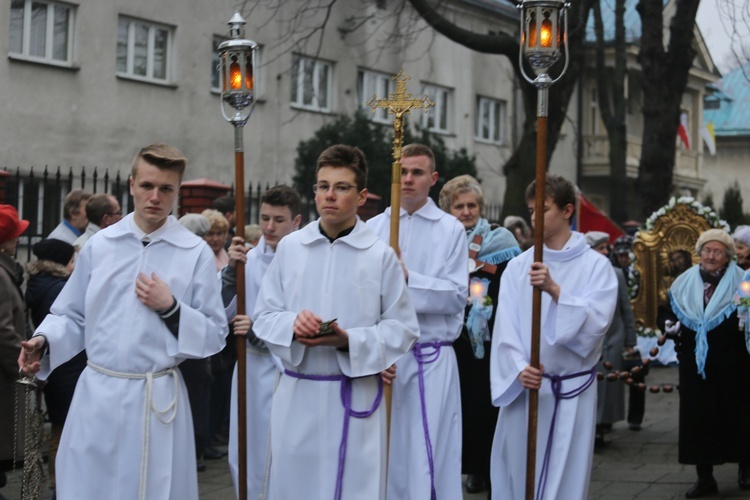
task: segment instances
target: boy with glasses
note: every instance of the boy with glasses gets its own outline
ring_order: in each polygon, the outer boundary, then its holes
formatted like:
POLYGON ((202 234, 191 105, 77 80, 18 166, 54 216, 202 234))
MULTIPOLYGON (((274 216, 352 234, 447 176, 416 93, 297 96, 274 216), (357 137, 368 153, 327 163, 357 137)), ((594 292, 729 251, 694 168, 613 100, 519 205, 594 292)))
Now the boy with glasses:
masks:
POLYGON ((366 201, 366 161, 360 149, 337 144, 325 150, 318 159, 314 190, 319 219, 285 238, 278 244, 276 255, 264 277, 255 311, 254 332, 282 362, 284 372, 274 395, 271 413, 271 461, 269 499, 385 499, 386 430, 381 373, 396 362, 410 349, 418 334, 416 315, 409 299, 403 271, 394 252, 360 221, 356 211, 366 201))

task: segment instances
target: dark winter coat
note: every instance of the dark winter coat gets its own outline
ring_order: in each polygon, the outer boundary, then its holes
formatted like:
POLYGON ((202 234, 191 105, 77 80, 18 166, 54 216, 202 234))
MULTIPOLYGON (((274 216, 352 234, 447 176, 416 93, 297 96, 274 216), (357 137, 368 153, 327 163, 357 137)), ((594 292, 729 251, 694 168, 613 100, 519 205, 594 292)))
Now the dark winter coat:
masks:
MULTIPOLYGON (((38 326, 45 318, 55 300, 66 284, 69 274, 64 267, 53 262, 40 260, 30 263, 27 267, 29 278, 26 293, 27 306, 30 310, 34 327, 38 326)), ((64 423, 79 376, 86 366, 86 355, 83 351, 70 360, 55 369, 50 375, 44 388, 44 393, 50 421, 54 423, 64 423)))

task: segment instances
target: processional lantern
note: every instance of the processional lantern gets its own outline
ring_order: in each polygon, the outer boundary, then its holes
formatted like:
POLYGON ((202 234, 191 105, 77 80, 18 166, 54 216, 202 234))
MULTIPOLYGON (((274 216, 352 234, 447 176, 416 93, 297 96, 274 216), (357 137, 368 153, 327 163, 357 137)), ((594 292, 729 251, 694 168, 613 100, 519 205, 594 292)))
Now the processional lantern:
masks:
MULTIPOLYGON (((570 4, 564 0, 523 0, 519 7, 522 12, 520 20, 520 32, 519 69, 524 78, 538 89, 537 106, 537 133, 534 222, 534 262, 542 262, 544 241, 544 213, 547 158, 547 125, 549 105, 549 87, 559 80, 566 72, 569 60, 567 38, 567 10, 570 4), (565 64, 559 75, 553 80, 548 72, 559 61, 564 46, 565 64), (524 67, 524 56, 536 75, 533 79, 528 76, 524 67)), ((527 451, 526 500, 534 500, 538 409, 538 390, 530 389, 529 393, 527 451)), ((540 288, 533 288, 530 359, 530 365, 538 369, 540 365, 540 340, 542 297, 540 288)))
POLYGON ((256 55, 259 46, 253 40, 243 39, 245 20, 237 11, 228 23, 230 27, 229 39, 221 43, 218 48, 219 54, 219 68, 221 79, 221 98, 222 114, 224 119, 237 126, 243 126, 247 121, 254 110, 256 99, 255 93, 256 55), (227 113, 226 104, 235 110, 231 114, 227 113))
MULTIPOLYGON (((243 38, 246 21, 237 11, 229 21, 229 39, 219 44, 219 69, 221 77, 221 110, 223 118, 234 126, 235 150, 235 204, 236 236, 244 238, 245 217, 243 128, 252 114, 256 101, 255 86, 257 43, 243 38)), ((247 475, 246 362, 246 343, 244 336, 237 336, 237 357, 238 465, 238 499, 247 500, 247 475)), ((246 315, 244 263, 238 261, 236 265, 237 281, 237 315, 246 315)))

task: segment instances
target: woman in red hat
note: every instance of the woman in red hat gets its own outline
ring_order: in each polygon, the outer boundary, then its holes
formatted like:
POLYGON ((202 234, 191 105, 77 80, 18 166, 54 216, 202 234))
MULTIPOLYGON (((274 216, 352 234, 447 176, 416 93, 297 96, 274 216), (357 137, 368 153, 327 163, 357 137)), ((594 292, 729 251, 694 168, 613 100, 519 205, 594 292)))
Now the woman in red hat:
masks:
POLYGON ((6 484, 6 471, 12 470, 14 434, 14 392, 15 382, 18 378, 17 360, 25 330, 25 309, 20 286, 23 280, 23 269, 15 260, 16 248, 21 234, 28 228, 29 221, 19 219, 17 210, 11 205, 0 204, 0 489, 6 484))

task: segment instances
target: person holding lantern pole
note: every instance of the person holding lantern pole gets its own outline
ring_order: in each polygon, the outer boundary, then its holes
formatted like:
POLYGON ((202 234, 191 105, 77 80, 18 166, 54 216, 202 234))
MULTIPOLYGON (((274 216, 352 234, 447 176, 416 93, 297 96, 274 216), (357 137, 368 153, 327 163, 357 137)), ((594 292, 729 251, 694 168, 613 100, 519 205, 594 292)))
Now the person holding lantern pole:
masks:
MULTIPOLYGON (((510 261, 501 279, 497 314, 503 321, 495 323, 490 354, 490 369, 492 400, 500 409, 493 445, 491 463, 492 498, 498 500, 517 500, 525 498, 528 389, 537 389, 539 393, 537 455, 545 457, 536 466, 535 479, 538 499, 587 499, 594 443, 597 391, 593 384, 605 334, 611 324, 617 301, 618 283, 609 260, 589 247, 583 234, 570 230, 575 208, 575 190, 572 184, 561 177, 550 175, 545 182, 543 262, 533 262, 533 247, 510 261), (542 289, 540 370, 530 366, 530 346, 533 286, 542 289)), ((526 190, 526 199, 534 222, 536 184, 534 180, 526 190)))
MULTIPOLYGON (((246 300, 246 311, 252 312, 255 308, 263 277, 274 258, 278 243, 285 237, 298 229, 301 219, 300 211, 301 201, 298 192, 289 186, 279 185, 268 190, 261 196, 260 221, 262 235, 256 247, 249 249, 241 238, 234 237, 228 251, 229 265, 222 271, 222 293, 229 320, 233 318, 235 335, 245 335, 247 340, 246 352, 247 380, 247 434, 248 466, 247 483, 248 499, 265 498, 268 478, 268 468, 270 464, 269 433, 272 398, 281 364, 273 357, 264 342, 255 336, 251 328, 252 322, 248 315, 236 315, 236 265, 238 261, 245 263, 246 300)), ((239 477, 238 456, 237 367, 235 367, 232 379, 229 443, 228 449, 230 473, 237 492, 239 477)))
MULTIPOLYGON (((468 294, 468 253, 465 228, 455 217, 439 209, 428 193, 438 179, 433 152, 425 145, 411 144, 403 147, 401 163, 402 169, 399 247, 407 273, 408 289, 419 318, 420 337, 410 354, 400 361, 393 387, 388 479, 388 499, 456 499, 462 497, 461 468, 462 421, 460 388, 456 355, 451 346, 461 333, 468 294)), ((368 225, 385 241, 389 241, 392 211, 389 207, 385 212, 368 221, 368 225)))
POLYGON ((336 144, 322 152, 317 161, 316 182, 313 188, 320 219, 285 237, 277 246, 275 256, 263 278, 254 313, 253 332, 281 361, 284 371, 274 394, 271 411, 271 462, 268 499, 273 500, 384 500, 386 493, 386 420, 381 373, 407 354, 418 336, 417 318, 408 293, 403 270, 394 251, 379 239, 357 216, 357 209, 366 202, 366 161, 361 149, 336 144))

